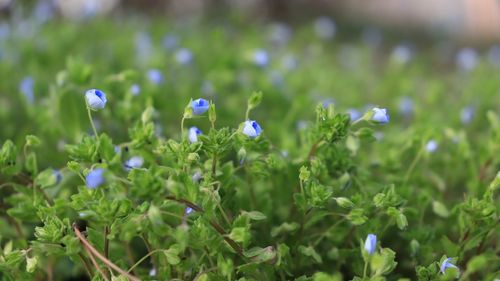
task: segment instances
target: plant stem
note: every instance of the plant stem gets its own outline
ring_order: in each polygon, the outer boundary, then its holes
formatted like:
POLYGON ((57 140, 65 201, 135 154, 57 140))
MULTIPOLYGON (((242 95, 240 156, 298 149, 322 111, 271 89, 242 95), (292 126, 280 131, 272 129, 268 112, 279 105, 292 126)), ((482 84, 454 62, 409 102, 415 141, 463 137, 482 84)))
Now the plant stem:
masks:
POLYGON ((108 258, 109 256, 109 239, 107 237, 109 233, 109 227, 107 224, 104 228, 104 254, 105 258, 108 258))
POLYGON ((84 254, 79 253, 78 255, 80 258, 85 268, 87 273, 88 273, 90 279, 92 279, 93 276, 92 271, 90 267, 90 266, 87 261, 83 255, 84 254))
POLYGON ((217 159, 217 153, 214 153, 213 157, 212 166, 212 176, 215 180, 216 173, 217 159))
POLYGON ((101 275, 105 281, 109 281, 109 279, 107 275, 98 264, 97 262, 88 248, 89 247, 84 246, 84 248, 86 251, 92 263, 97 270, 101 275))
POLYGON ((184 123, 185 117, 183 116, 181 120, 181 141, 184 136, 184 123))
POLYGON ((78 228, 76 224, 73 224, 73 229, 76 235, 85 247, 87 247, 89 251, 99 259, 107 266, 123 275, 129 279, 133 281, 141 281, 137 277, 133 276, 119 267, 115 264, 106 258, 90 244, 82 234, 78 228))
POLYGON ((89 107, 87 103, 87 111, 90 123, 93 130, 94 134, 97 139, 98 136, 97 131, 93 121, 90 107, 89 107))
POLYGON ((365 263, 363 273, 363 278, 365 278, 367 273, 368 266, 368 262, 366 260, 365 263))
POLYGON ((150 252, 143 257, 138 261, 127 271, 128 273, 132 272, 135 268, 149 257, 155 253, 162 251, 164 250, 162 249, 157 249, 150 252))
POLYGON ((409 179, 409 178, 415 167, 422 155, 424 150, 423 147, 418 151, 418 152, 414 159, 410 165, 410 166, 404 178, 404 185, 406 185, 409 179))

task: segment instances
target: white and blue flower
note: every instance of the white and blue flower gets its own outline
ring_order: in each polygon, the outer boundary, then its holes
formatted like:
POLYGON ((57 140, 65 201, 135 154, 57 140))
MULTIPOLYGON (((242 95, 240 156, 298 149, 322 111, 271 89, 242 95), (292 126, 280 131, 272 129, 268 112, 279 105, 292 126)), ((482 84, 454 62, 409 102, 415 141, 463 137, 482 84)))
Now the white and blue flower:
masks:
POLYGON ((130 170, 136 168, 140 168, 144 164, 144 160, 142 157, 138 156, 134 156, 127 160, 124 165, 126 170, 130 170))
POLYGON ((92 109, 92 110, 96 110, 103 109, 105 106, 107 101, 105 93, 103 91, 96 89, 91 89, 87 91, 86 90, 85 96, 88 107, 92 109))
POLYGON ((191 107, 193 111, 193 114, 198 115, 200 115, 206 112, 209 108, 209 102, 206 100, 202 98, 198 98, 200 99, 193 100, 191 104, 191 107))
POLYGON ((330 39, 334 37, 336 32, 336 27, 335 22, 331 19, 327 17, 320 17, 314 21, 314 30, 317 36, 321 39, 330 39))
POLYGON ((190 142, 190 143, 194 143, 198 141, 198 136, 202 134, 202 131, 196 127, 194 127, 194 126, 190 128, 188 134, 188 138, 190 142))
POLYGON ((387 112, 387 109, 383 108, 378 108, 376 107, 372 109, 372 114, 373 112, 371 119, 373 121, 382 124, 384 124, 389 122, 390 118, 387 112))
POLYGON ((371 255, 375 252, 376 248, 377 240, 377 236, 373 234, 368 234, 364 244, 364 249, 366 250, 369 255, 371 255))
POLYGON ((440 272, 443 274, 445 274, 447 268, 454 268, 458 269, 458 267, 451 263, 452 258, 447 258, 441 263, 440 268, 440 272))
POLYGON ((262 133, 262 130, 259 124, 255 121, 251 120, 248 120, 244 122, 243 127, 243 131, 242 129, 243 134, 244 134, 251 138, 254 138, 258 136, 262 133))

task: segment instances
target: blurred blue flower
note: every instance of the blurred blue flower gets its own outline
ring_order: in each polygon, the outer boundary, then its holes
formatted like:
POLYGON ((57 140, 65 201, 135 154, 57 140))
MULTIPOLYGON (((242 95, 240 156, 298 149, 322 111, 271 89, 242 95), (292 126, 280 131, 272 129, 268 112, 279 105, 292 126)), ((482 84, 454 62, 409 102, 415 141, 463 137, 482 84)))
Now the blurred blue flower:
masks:
POLYGON ((347 113, 350 117, 350 120, 353 121, 357 120, 358 119, 362 116, 361 112, 355 109, 351 108, 349 108, 348 110, 347 108, 347 113))
POLYGON ((157 69, 150 69, 147 73, 148 80, 153 84, 158 85, 160 85, 162 82, 163 84, 163 75, 161 71, 157 69))
POLYGON ((100 168, 98 168, 91 171, 90 172, 86 177, 86 184, 89 189, 95 189, 101 185, 104 184, 105 180, 104 175, 104 169, 100 168))
POLYGON ((19 86, 19 90, 25 97, 29 103, 33 103, 34 101, 34 79, 30 76, 26 76, 28 77, 23 78, 19 86))
POLYGON ((103 109, 105 106, 107 101, 105 93, 100 90, 96 89, 91 89, 87 91, 86 90, 85 96, 87 103, 87 104, 90 108, 94 110, 103 109))
POLYGON ((473 70, 476 66, 478 62, 479 57, 478 54, 475 49, 471 48, 463 48, 457 53, 456 58, 456 63, 458 68, 463 71, 469 71, 473 70))
POLYGON ((190 128, 188 134, 188 138, 191 144, 198 141, 198 135, 201 135, 202 133, 202 131, 198 129, 199 128, 193 126, 193 127, 190 128))
POLYGON ((373 113, 372 118, 371 116, 372 121, 374 121, 379 123, 384 124, 389 122, 390 118, 387 112, 387 109, 383 108, 382 109, 376 107, 372 109, 373 113))
POLYGON ((200 99, 194 100, 192 101, 191 105, 193 112, 193 114, 198 115, 205 113, 209 108, 209 102, 206 100, 202 98, 198 98, 200 99))
POLYGON ((296 69, 296 68, 298 64, 297 58, 293 55, 289 54, 286 54, 281 60, 282 67, 286 70, 289 71, 296 69))
POLYGON ((33 15, 37 22, 40 23, 44 23, 54 17, 54 6, 52 2, 50 1, 43 0, 39 0, 36 5, 33 11, 33 15))
POLYGON ((330 98, 327 99, 322 102, 322 104, 324 108, 328 108, 330 105, 334 105, 334 99, 330 98))
POLYGON ((163 39, 162 43, 163 47, 169 50, 174 49, 178 44, 178 39, 175 35, 169 34, 163 38, 163 39))
POLYGON ((314 25, 314 30, 317 36, 322 39, 330 39, 334 37, 336 32, 336 27, 335 22, 331 19, 327 17, 320 17, 315 20, 314 25))
POLYGON ((130 90, 129 90, 133 96, 135 96, 139 95, 141 91, 141 87, 137 84, 133 84, 130 88, 130 90))
POLYGON ((135 46, 137 57, 140 61, 144 61, 146 60, 150 57, 153 52, 153 47, 151 37, 149 33, 142 31, 143 32, 138 32, 135 37, 135 46))
POLYGON ((489 62, 495 66, 500 67, 500 45, 495 45, 491 47, 488 53, 488 56, 489 62))
POLYGON ((193 175, 192 177, 192 181, 195 183, 197 183, 202 177, 202 175, 200 171, 196 171, 193 175))
POLYGON ((410 116, 413 114, 414 108, 414 104, 413 100, 409 97, 404 97, 400 100, 399 105, 399 110, 402 115, 406 116, 410 116))
POLYGON ((468 106, 464 108, 463 108, 460 113, 460 119, 462 123, 463 124, 465 125, 470 123, 473 119, 475 114, 475 108, 472 106, 468 106))
POLYGON ((458 267, 451 263, 451 258, 447 258, 441 263, 440 268, 440 272, 443 274, 445 274, 446 269, 449 268, 454 268, 458 269, 458 267))
POLYGON ((193 208, 187 207, 185 209, 185 214, 187 215, 193 212, 195 210, 191 209, 193 208))
POLYGON ((397 63, 401 64, 405 64, 409 62, 412 58, 413 56, 413 52, 411 48, 408 44, 402 43, 404 44, 397 45, 393 50, 391 54, 391 59, 397 63))
POLYGON ((182 49, 177 50, 175 54, 175 59, 179 65, 186 65, 190 63, 191 63, 193 57, 192 53, 189 49, 185 48, 180 48, 182 49))
POLYGON ((255 121, 251 120, 248 120, 244 122, 243 131, 242 130, 243 134, 244 134, 251 138, 254 138, 260 135, 262 131, 262 130, 259 124, 255 121))
POLYGON ((432 139, 428 141, 426 145, 426 150, 430 153, 431 153, 435 152, 438 148, 439 145, 438 142, 432 139))
POLYGON ((272 43, 278 46, 281 46, 286 45, 290 38, 292 34, 292 29, 287 25, 283 23, 275 23, 270 26, 269 38, 272 43))
POLYGON ((127 160, 124 165, 126 170, 130 170, 135 168, 139 168, 142 167, 143 163, 144 163, 144 159, 142 157, 138 156, 134 156, 127 160))
POLYGON ((262 49, 258 49, 253 52, 253 61, 257 66, 262 67, 266 67, 269 62, 269 57, 268 52, 262 49))
POLYGON ((367 254, 371 255, 375 252, 376 248, 377 240, 377 236, 373 234, 368 234, 364 244, 364 249, 369 253, 367 254))
POLYGON ((56 183, 54 184, 59 184, 61 182, 62 178, 62 172, 61 174, 60 170, 53 169, 53 174, 56 180, 56 183))

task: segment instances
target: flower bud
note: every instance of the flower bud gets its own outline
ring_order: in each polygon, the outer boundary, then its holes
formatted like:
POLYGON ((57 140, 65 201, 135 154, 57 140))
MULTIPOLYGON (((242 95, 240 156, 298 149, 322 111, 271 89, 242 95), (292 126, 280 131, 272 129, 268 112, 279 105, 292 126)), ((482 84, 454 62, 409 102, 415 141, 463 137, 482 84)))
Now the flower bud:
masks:
POLYGON ((191 107, 193 111, 193 114, 198 115, 200 115, 206 112, 209 108, 209 102, 206 100, 202 98, 200 98, 191 102, 191 107))
POLYGON ((251 138, 254 138, 260 135, 262 131, 262 130, 259 124, 255 121, 251 120, 248 120, 244 122, 242 133, 246 135, 251 138))
POLYGON ((87 106, 93 110, 97 110, 102 109, 105 107, 107 101, 105 93, 100 90, 96 89, 92 89, 87 91, 86 90, 85 96, 87 104, 87 106))

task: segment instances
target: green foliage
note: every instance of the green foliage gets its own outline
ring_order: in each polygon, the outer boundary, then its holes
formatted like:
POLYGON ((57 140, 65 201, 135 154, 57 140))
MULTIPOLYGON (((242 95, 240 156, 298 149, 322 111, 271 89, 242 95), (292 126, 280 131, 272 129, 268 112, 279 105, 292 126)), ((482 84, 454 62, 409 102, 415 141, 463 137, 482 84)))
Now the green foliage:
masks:
POLYGON ((491 74, 499 69, 483 61, 469 73, 436 67, 429 48, 408 64, 397 64, 361 42, 322 42, 313 36, 310 26, 298 27, 291 42, 285 46, 266 45, 265 25, 236 27, 240 33, 218 25, 177 29, 160 22, 120 23, 104 19, 78 24, 45 24, 34 39, 12 36, 0 43, 0 50, 7 54, 0 62, 0 122, 0 280, 47 280, 51 271, 55 280, 67 280, 88 275, 89 280, 105 280, 97 267, 111 280, 209 280, 313 280, 455 280, 494 280, 499 269, 498 202, 500 155, 499 81, 491 74), (186 65, 178 63, 172 51, 163 49, 159 43, 167 32, 174 34, 193 52, 193 61, 186 65), (354 121, 346 112, 349 107, 363 108, 369 103, 387 107, 392 120, 384 126, 371 121, 371 105, 354 121), (83 93, 96 86, 107 94, 106 108, 88 113, 83 93), (129 31, 151 33, 153 47, 145 58, 138 57, 129 31), (247 57, 257 45, 269 48, 271 60, 267 67, 258 67, 247 57), (35 77, 35 100, 30 103, 17 89, 23 74, 35 77), (247 120, 256 120, 262 127, 263 133, 254 139, 244 134, 242 125, 247 120), (194 116, 190 101, 200 97, 210 100, 208 112, 194 116), (468 124, 460 124, 460 108, 471 104, 477 109, 474 119, 468 124), (412 97, 415 103, 412 115, 397 112, 398 103, 403 96, 412 97), (103 183, 94 189, 87 186, 91 170, 104 169, 103 183), (377 249, 370 255, 362 244, 369 232, 378 236, 377 249), (147 70, 158 67, 166 80, 158 85, 148 79, 147 70), (440 273, 441 263, 450 255, 459 270, 452 268, 440 273), (298 66, 287 68, 282 65, 288 54, 298 57, 298 66), (204 132, 191 142, 186 131, 194 125, 204 132), (425 148, 431 138, 440 143, 434 153, 425 148), (135 156, 143 160, 137 167, 126 164, 135 156), (137 95, 130 88, 135 84, 141 87, 137 95), (335 97, 335 105, 322 102, 335 97), (98 129, 94 136, 91 123, 98 129), (238 41, 237 48, 227 48, 238 41))

